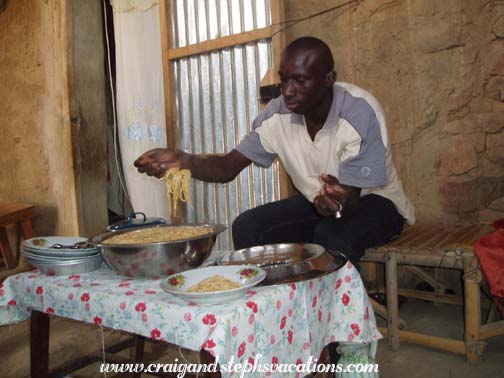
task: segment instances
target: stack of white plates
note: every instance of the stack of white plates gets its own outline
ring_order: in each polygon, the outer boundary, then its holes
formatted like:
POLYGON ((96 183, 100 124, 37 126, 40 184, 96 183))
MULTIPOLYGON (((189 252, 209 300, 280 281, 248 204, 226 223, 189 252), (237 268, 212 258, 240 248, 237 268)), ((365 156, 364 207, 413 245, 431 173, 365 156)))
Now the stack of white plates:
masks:
POLYGON ((67 275, 85 273, 98 269, 102 263, 102 259, 100 251, 97 247, 87 245, 86 238, 76 237, 70 237, 50 236, 48 237, 38 237, 26 240, 23 247, 23 254, 26 260, 32 265, 37 268, 43 273, 50 275, 67 275))

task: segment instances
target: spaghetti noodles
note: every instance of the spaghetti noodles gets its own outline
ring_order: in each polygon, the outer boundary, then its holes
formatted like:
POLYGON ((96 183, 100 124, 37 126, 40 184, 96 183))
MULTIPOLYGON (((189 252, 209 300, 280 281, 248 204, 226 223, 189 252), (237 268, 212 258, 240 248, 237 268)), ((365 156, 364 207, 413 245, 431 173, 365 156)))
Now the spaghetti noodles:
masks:
POLYGON ((192 293, 214 292, 234 289, 242 287, 241 284, 220 275, 214 275, 214 276, 207 278, 192 286, 187 289, 187 292, 192 293))
POLYGON ((165 242, 188 239, 211 233, 212 229, 211 227, 199 226, 179 226, 175 227, 158 227, 136 230, 134 230, 110 237, 103 242, 103 244, 143 244, 165 242))
POLYGON ((186 202, 190 202, 190 196, 189 187, 191 176, 191 172, 186 169, 179 170, 179 168, 170 168, 161 179, 165 181, 166 187, 170 210, 170 214, 173 216, 177 215, 177 209, 179 201, 186 202))

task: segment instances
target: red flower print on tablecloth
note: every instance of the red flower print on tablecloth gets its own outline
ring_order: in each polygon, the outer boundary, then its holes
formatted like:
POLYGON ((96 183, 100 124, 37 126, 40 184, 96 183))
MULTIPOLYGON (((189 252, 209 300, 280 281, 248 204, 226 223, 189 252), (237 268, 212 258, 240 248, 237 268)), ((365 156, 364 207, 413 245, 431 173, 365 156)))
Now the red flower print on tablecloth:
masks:
POLYGON ((94 282, 89 285, 92 287, 101 286, 99 285, 101 284, 97 283, 94 282))
POLYGON ((276 305, 276 309, 279 310, 281 309, 281 301, 279 300, 277 300, 276 305))
POLYGON ((142 321, 145 323, 147 322, 148 318, 148 317, 146 313, 142 313, 141 316, 142 321))
POLYGON ((335 288, 336 290, 340 288, 342 283, 342 279, 340 278, 339 278, 336 283, 335 288))
POLYGON ((71 275, 67 278, 70 280, 78 281, 80 279, 80 275, 71 275))
POLYGON ((305 350, 309 349, 311 344, 308 342, 307 342, 303 344, 303 349, 305 350))
POLYGON ((336 341, 336 339, 334 335, 331 335, 330 337, 330 341, 331 343, 336 341))
POLYGON ((323 315, 322 311, 319 309, 318 312, 318 321, 321 322, 323 315))
MULTIPOLYGON (((31 289, 32 288, 28 287, 27 286, 26 291, 29 295, 31 293, 31 289)), ((3 290, 0 290, 1 294, 0 292, 0 296, 3 295, 3 290)))
POLYGON ((354 335, 352 332, 350 335, 349 333, 347 340, 351 342, 352 341, 354 340, 354 335))
POLYGON ((353 267, 353 264, 350 262, 347 263, 347 268, 350 269, 354 268, 353 267))
POLYGON ((154 290, 145 290, 144 293, 150 295, 155 294, 158 292, 154 290))
POLYGON ((214 315, 212 314, 207 314, 202 318, 202 322, 207 325, 214 325, 216 323, 216 319, 214 315))
POLYGON ((329 323, 331 319, 331 313, 329 310, 327 320, 328 324, 329 323))
POLYGON ((132 291, 127 291, 126 290, 125 295, 128 296, 134 295, 134 292, 132 291))
POLYGON ((288 316, 291 317, 292 317, 293 313, 293 311, 290 307, 288 310, 288 316))
POLYGON ((275 342, 276 340, 274 335, 271 335, 270 338, 270 344, 273 344, 271 345, 275 344, 275 342))
POLYGON ((67 297, 70 301, 74 299, 74 294, 73 293, 69 293, 67 297))
POLYGON ((252 366, 254 365, 255 361, 253 357, 249 357, 247 361, 249 365, 250 364, 252 366))
POLYGON ((248 296, 246 297, 251 297, 257 294, 257 292, 253 290, 248 290, 246 294, 248 296))
POLYGON ((252 334, 249 334, 248 339, 249 342, 252 343, 254 342, 254 334, 250 333, 252 334))
POLYGON ((122 283, 121 283, 117 286, 120 287, 130 287, 130 283, 128 282, 124 282, 122 283))
POLYGON ((102 324, 102 320, 99 316, 95 316, 94 319, 94 324, 100 326, 102 324))
POLYGON ((271 364, 276 367, 278 365, 278 361, 279 361, 277 356, 273 356, 272 359, 271 364))
POLYGON ((238 355, 237 353, 238 358, 241 358, 244 354, 246 350, 246 342, 242 342, 239 347, 238 350, 238 355))
POLYGON ((76 283, 72 286, 76 288, 78 288, 83 286, 79 283, 76 283))
POLYGON ((121 310, 125 310, 126 308, 126 302, 121 302, 119 306, 121 310))
POLYGON ((353 324, 350 325, 351 328, 356 336, 358 336, 360 333, 360 328, 358 324, 353 323, 353 324))
POLYGON ((253 313, 251 315, 250 313, 249 320, 250 321, 248 321, 251 326, 254 322, 255 321, 255 317, 253 313))
POLYGON ((6 304, 9 306, 15 306, 16 304, 16 300, 12 299, 6 304))
POLYGON ((296 284, 294 283, 293 283, 290 285, 292 289, 293 290, 295 291, 296 289, 296 284))
POLYGON ((213 339, 208 339, 202 344, 201 348, 204 349, 208 348, 210 349, 215 347, 216 345, 216 344, 213 339))
POLYGON ((0 289, 0 296, 3 296, 4 294, 4 290, 2 289, 0 289))
POLYGON ((315 308, 317 304, 317 296, 315 296, 312 301, 312 308, 315 308))
POLYGON ((311 291, 313 288, 313 281, 309 281, 309 287, 311 291))
POLYGON ((80 300, 83 302, 88 302, 90 298, 90 297, 89 293, 85 293, 81 295, 80 300))
POLYGON ((151 338, 154 339, 159 339, 161 335, 161 333, 159 329, 155 328, 151 330, 151 338))
POLYGON ((289 299, 292 300, 293 300, 295 294, 294 291, 290 291, 289 294, 289 299))
POLYGON ((234 337, 236 336, 238 332, 238 328, 235 326, 233 326, 231 332, 232 336, 234 337))
POLYGON ((298 366, 302 365, 303 361, 302 362, 301 358, 298 358, 296 361, 296 365, 298 366))
POLYGON ((43 293, 43 288, 42 286, 38 286, 36 289, 36 294, 38 295, 42 295, 43 293))
POLYGON ((48 307, 46 310, 46 313, 50 314, 54 314, 54 309, 52 307, 48 307))
POLYGON ((351 276, 347 275, 346 277, 345 275, 345 281, 346 283, 350 283, 351 281, 351 276))
POLYGON ((189 322, 189 320, 190 322, 192 318, 191 313, 187 312, 184 315, 184 320, 189 322))
POLYGON ((342 302, 344 306, 347 306, 349 304, 350 298, 345 292, 342 297, 342 302))
POLYGON ((253 311, 253 313, 257 313, 258 311, 258 307, 256 303, 252 301, 248 301, 245 305, 253 311))
POLYGON ((138 312, 145 312, 146 308, 146 304, 144 302, 140 302, 136 304, 135 309, 138 312))
POLYGON ((280 327, 281 330, 285 328, 286 324, 286 320, 287 320, 285 315, 281 318, 280 327))
POLYGON ((85 305, 86 312, 87 310, 89 313, 90 309, 90 305, 91 304, 87 303, 85 305))
POLYGON ((290 329, 288 332, 287 339, 289 344, 292 344, 293 337, 293 333, 290 329))

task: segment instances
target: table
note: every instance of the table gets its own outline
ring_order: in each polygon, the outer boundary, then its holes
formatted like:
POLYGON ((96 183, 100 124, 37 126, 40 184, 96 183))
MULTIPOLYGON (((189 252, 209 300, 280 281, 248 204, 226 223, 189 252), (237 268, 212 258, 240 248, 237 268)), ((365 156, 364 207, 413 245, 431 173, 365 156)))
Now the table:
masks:
MULTIPOLYGON (((196 351, 205 350, 225 362, 233 358, 236 363, 252 362, 259 357, 258 363, 302 363, 319 356, 324 346, 331 342, 347 341, 362 344, 368 344, 381 338, 367 294, 358 271, 348 262, 343 268, 322 277, 298 283, 256 288, 247 292, 246 297, 218 305, 194 305, 164 292, 159 288, 161 280, 138 278, 134 279, 118 275, 105 266, 94 272, 80 275, 48 277, 36 271, 11 276, 0 285, 0 325, 15 323, 29 318, 31 309, 68 318, 128 332, 171 343, 196 351)), ((281 373, 282 377, 296 377, 296 373, 281 373)), ((254 377, 267 375, 254 373, 254 377)))

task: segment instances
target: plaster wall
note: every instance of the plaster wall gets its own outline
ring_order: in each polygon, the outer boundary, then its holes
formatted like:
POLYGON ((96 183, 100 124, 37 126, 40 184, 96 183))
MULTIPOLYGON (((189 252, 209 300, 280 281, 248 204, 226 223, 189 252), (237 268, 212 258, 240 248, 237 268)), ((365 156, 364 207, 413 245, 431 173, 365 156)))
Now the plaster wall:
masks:
POLYGON ((74 235, 78 233, 77 211, 73 162, 71 148, 71 137, 68 88, 67 31, 67 2, 56 0, 35 1, 27 0, 7 1, 7 7, 0 15, 0 97, 0 202, 25 202, 35 204, 34 234, 38 235, 49 234, 74 235))
MULTIPOLYGON (((436 220, 448 222, 467 222, 492 221, 504 216, 504 5, 501 1, 479 0, 366 0, 349 2, 347 6, 298 23, 287 29, 287 42, 305 35, 311 35, 321 38, 329 44, 334 54, 339 80, 354 83, 368 90, 376 96, 386 111, 395 164, 408 194, 415 206, 418 220, 436 220)), ((318 13, 342 3, 331 0, 286 0, 286 20, 294 20, 318 13)))

